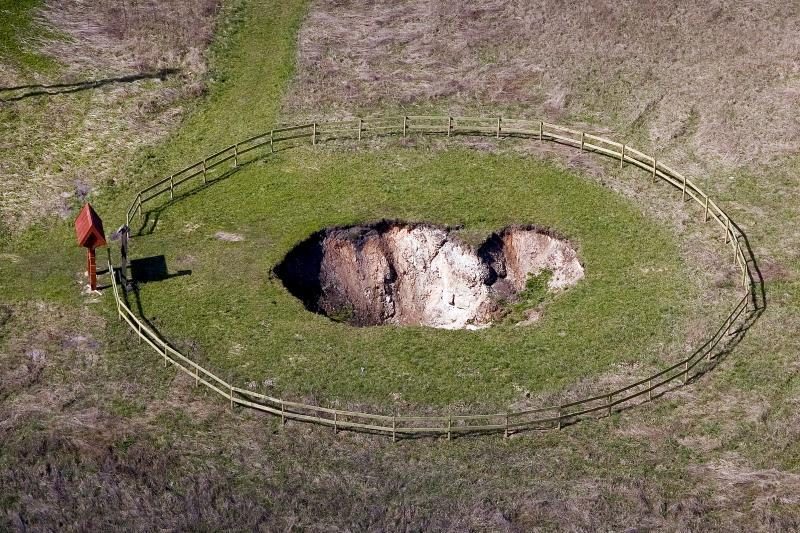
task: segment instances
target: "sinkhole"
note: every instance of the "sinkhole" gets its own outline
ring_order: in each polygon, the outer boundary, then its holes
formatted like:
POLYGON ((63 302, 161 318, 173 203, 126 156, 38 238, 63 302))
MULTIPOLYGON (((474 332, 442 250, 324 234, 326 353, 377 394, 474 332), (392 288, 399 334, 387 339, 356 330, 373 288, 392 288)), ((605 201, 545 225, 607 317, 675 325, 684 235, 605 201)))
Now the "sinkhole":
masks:
POLYGON ((503 315, 509 302, 514 302, 540 273, 547 272, 545 290, 551 293, 562 291, 575 284, 584 276, 584 269, 570 243, 553 232, 533 226, 513 225, 493 233, 476 249, 462 241, 454 229, 433 224, 383 220, 379 222, 342 227, 329 227, 315 233, 294 247, 275 268, 275 273, 291 294, 301 300, 308 310, 357 326, 372 326, 385 324, 425 326, 450 329, 486 327, 503 315))

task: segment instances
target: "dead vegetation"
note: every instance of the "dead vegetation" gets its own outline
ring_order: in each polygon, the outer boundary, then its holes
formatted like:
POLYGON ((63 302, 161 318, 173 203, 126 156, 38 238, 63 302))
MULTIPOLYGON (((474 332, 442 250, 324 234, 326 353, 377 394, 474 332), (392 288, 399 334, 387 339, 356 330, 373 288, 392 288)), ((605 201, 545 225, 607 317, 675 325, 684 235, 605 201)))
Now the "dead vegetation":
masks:
POLYGON ((67 0, 47 2, 39 15, 56 36, 41 44, 41 52, 55 60, 59 66, 57 72, 45 74, 21 70, 9 61, 0 72, 0 117, 3 132, 0 140, 0 218, 9 228, 23 228, 44 215, 70 216, 74 207, 99 185, 124 181, 123 169, 136 151, 161 139, 175 126, 182 115, 186 101, 205 92, 206 48, 211 38, 219 7, 218 0, 160 2, 147 0, 116 2, 100 0, 67 0), (74 89, 60 88, 41 90, 37 85, 75 84, 74 89), (34 85, 22 92, 14 87, 34 85))
POLYGON ((219 0, 174 0, 167 2, 152 0, 131 0, 116 2, 104 0, 67 0, 47 3, 42 15, 53 28, 68 35, 69 39, 51 40, 43 50, 67 66, 66 76, 155 71, 165 68, 179 69, 186 76, 197 76, 205 71, 204 51, 213 33, 214 21, 219 9, 219 0))
POLYGON ((550 2, 505 1, 457 2, 414 0, 409 2, 329 0, 316 0, 299 37, 298 74, 284 106, 292 114, 357 112, 385 107, 441 107, 456 113, 479 109, 493 114, 504 110, 528 117, 586 123, 616 128, 627 136, 639 136, 659 149, 710 160, 727 167, 771 160, 800 151, 800 120, 794 110, 800 103, 800 79, 797 62, 800 46, 795 29, 800 22, 800 6, 778 1, 678 3, 668 6, 656 1, 593 2, 579 7, 550 2))
MULTIPOLYGON (((698 398, 672 398, 686 416, 652 420, 652 408, 633 410, 620 420, 607 419, 560 432, 512 438, 503 445, 498 437, 390 444, 388 440, 292 422, 281 430, 278 421, 247 410, 230 411, 180 373, 162 368, 148 347, 140 348, 126 333, 84 308, 76 322, 72 310, 42 303, 0 308, 1 364, 15 376, 28 375, 28 380, 3 381, 0 403, 0 528, 20 531, 50 529, 73 530, 127 528, 134 521, 140 529, 365 530, 509 531, 626 529, 686 530, 793 529, 799 525, 791 510, 797 503, 798 475, 773 468, 757 469, 723 448, 741 435, 733 434, 711 450, 702 452, 693 408, 698 398), (684 461, 698 452, 715 457, 686 468, 684 461), (93 340, 117 332, 122 336, 102 345, 93 340), (654 423, 658 431, 646 431, 654 423)), ((704 410, 711 421, 730 419, 731 414, 704 410)))

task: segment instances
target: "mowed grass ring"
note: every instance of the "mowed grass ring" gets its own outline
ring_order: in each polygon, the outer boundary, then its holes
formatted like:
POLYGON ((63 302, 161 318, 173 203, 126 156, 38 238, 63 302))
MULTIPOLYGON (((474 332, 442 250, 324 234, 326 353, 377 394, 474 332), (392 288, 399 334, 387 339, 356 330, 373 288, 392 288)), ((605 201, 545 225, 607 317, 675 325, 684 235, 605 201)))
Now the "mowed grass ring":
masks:
POLYGON ((689 303, 700 296, 699 284, 690 280, 673 235, 639 210, 630 200, 552 164, 520 155, 486 153, 460 146, 439 150, 417 150, 390 143, 379 150, 323 149, 303 145, 251 160, 211 186, 147 210, 132 249, 136 257, 165 255, 170 271, 191 271, 191 275, 171 277, 163 282, 141 284, 138 297, 152 325, 170 339, 172 346, 243 390, 283 399, 327 406, 371 406, 376 412, 446 410, 473 408, 500 413, 510 405, 525 405, 526 397, 550 394, 579 381, 614 372, 619 365, 630 364, 657 371, 688 355, 670 352, 686 325, 689 303), (569 290, 554 295, 534 324, 504 319, 478 331, 387 325, 360 328, 311 312, 272 273, 293 246, 326 227, 354 225, 381 219, 416 221, 452 227, 462 241, 476 246, 499 228, 519 224, 551 229, 571 242, 585 270, 585 278, 569 290))
POLYGON ((513 400, 521 389, 541 392, 609 369, 610 365, 660 356, 652 347, 667 343, 683 319, 684 303, 693 296, 673 238, 619 195, 568 172, 523 157, 490 155, 463 149, 428 154, 400 148, 382 152, 337 154, 303 149, 282 153, 263 165, 254 165, 201 194, 187 198, 161 213, 154 234, 134 239, 136 256, 165 255, 171 270, 192 270, 192 275, 140 286, 142 303, 159 317, 159 327, 173 339, 194 339, 199 357, 215 368, 262 383, 267 380, 282 395, 299 398, 314 394, 329 401, 337 399, 383 404, 398 396, 413 403, 444 405, 457 402, 501 404, 513 400), (501 323, 482 331, 443 331, 425 327, 383 327, 355 328, 311 313, 270 273, 294 244, 321 228, 375 220, 384 218, 425 221, 463 227, 462 233, 482 238, 510 223, 532 223, 560 231, 575 245, 587 274, 579 285, 554 297, 538 322, 529 326, 501 323), (220 230, 243 238, 233 242, 216 236, 220 230))

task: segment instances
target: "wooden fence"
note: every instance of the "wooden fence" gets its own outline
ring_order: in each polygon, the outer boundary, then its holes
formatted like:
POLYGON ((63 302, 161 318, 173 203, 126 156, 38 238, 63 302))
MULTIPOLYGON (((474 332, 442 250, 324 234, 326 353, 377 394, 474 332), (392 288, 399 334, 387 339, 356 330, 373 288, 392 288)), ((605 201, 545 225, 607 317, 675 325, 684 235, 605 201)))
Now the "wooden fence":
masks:
POLYGON ((583 418, 609 416, 613 411, 646 401, 705 372, 712 366, 724 347, 724 339, 739 332, 736 325, 745 323, 755 300, 750 265, 753 259, 741 230, 717 204, 691 180, 655 158, 622 143, 588 133, 545 122, 497 117, 400 116, 381 116, 338 121, 318 122, 276 128, 234 144, 139 191, 127 212, 125 223, 129 225, 137 210, 142 217, 142 205, 166 194, 174 200, 175 189, 193 179, 200 185, 235 169, 246 162, 261 158, 279 149, 310 140, 311 144, 333 139, 351 139, 359 141, 372 136, 431 134, 443 136, 470 135, 525 138, 559 143, 618 159, 621 166, 627 163, 643 169, 653 181, 664 181, 679 191, 683 200, 690 199, 700 206, 704 221, 713 220, 721 227, 723 241, 731 246, 734 262, 741 271, 743 294, 713 334, 689 356, 661 371, 631 384, 590 397, 539 408, 488 414, 464 414, 440 416, 383 415, 330 408, 285 400, 238 387, 216 375, 177 351, 131 311, 121 293, 115 268, 109 263, 114 297, 119 317, 163 358, 164 365, 172 364, 193 378, 197 387, 201 384, 227 399, 231 406, 242 405, 279 416, 282 421, 297 420, 330 426, 336 431, 343 429, 390 435, 394 440, 403 435, 446 435, 449 440, 454 434, 477 433, 503 433, 506 437, 513 433, 526 430, 558 428, 583 418))

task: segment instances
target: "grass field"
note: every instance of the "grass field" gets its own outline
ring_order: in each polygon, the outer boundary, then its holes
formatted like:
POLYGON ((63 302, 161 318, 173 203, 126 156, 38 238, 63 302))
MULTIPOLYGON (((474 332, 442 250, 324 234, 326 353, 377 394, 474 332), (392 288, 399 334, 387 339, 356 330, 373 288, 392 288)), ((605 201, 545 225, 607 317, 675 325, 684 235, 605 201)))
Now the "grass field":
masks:
POLYGON ((53 36, 53 32, 34 19, 35 11, 41 4, 41 0, 3 0, 0 4, 0 13, 4 19, 0 27, 0 59, 13 63, 15 67, 37 72, 48 72, 56 68, 56 63, 51 59, 35 51, 35 45, 37 41, 53 36))
POLYGON ((663 352, 677 330, 683 329, 690 301, 697 297, 697 288, 688 283, 673 239, 619 196, 552 166, 516 156, 498 156, 461 149, 433 152, 388 147, 377 152, 298 149, 254 165, 223 182, 158 210, 145 224, 145 235, 133 239, 134 258, 165 254, 170 271, 192 271, 190 275, 141 286, 140 301, 146 317, 153 316, 157 328, 169 338, 193 340, 192 350, 211 367, 234 373, 239 382, 274 383, 273 391, 293 396, 384 404, 394 396, 418 405, 489 404, 520 399, 521 391, 551 391, 627 362, 655 367, 680 355, 663 352), (479 331, 444 331, 418 327, 355 328, 309 312, 270 273, 290 247, 322 227, 357 223, 384 218, 424 221, 462 226, 465 238, 475 243, 511 223, 533 223, 558 230, 576 244, 588 276, 577 287, 562 294, 548 306, 544 320, 528 328, 510 324, 479 331), (241 235, 243 242, 231 242, 214 237, 220 231, 241 235))
MULTIPOLYGON (((698 53, 713 65, 715 43, 690 30, 669 43, 648 29, 624 34, 637 54, 620 52, 620 63, 643 97, 630 104, 619 84, 595 83, 584 62, 563 60, 539 89, 503 72, 539 72, 538 43, 523 34, 490 48, 466 44, 491 74, 491 90, 428 94, 418 80, 436 75, 435 89, 474 71, 469 54, 453 71, 436 66, 462 44, 454 38, 439 52, 425 32, 432 3, 382 4, 223 1, 200 93, 186 89, 197 79, 151 80, 135 91, 107 88, 0 106, 8 131, 0 158, 4 213, 25 210, 23 229, 0 233, 0 529, 141 529, 480 530, 794 530, 800 528, 800 380, 798 376, 800 309, 797 157, 785 154, 798 141, 793 128, 783 128, 787 142, 763 148, 772 158, 766 167, 743 156, 761 137, 740 128, 754 117, 738 108, 756 98, 755 111, 775 103, 779 122, 790 120, 793 80, 786 58, 757 38, 746 51, 731 41, 718 79, 693 85, 689 94, 637 69, 673 61, 675 72, 692 71, 698 53), (399 442, 296 423, 282 427, 274 418, 229 406, 162 363, 115 315, 110 296, 81 294, 84 253, 75 246, 71 220, 82 199, 67 167, 89 175, 88 160, 102 165, 87 194, 112 233, 137 189, 201 156, 281 121, 328 108, 339 114, 339 94, 368 95, 359 110, 515 108, 524 92, 526 113, 568 116, 624 133, 617 140, 652 142, 681 171, 682 155, 697 179, 746 230, 766 281, 767 309, 741 342, 706 376, 644 406, 556 431, 516 436, 399 442), (127 107, 170 89, 177 91, 168 109, 181 109, 143 140, 116 151, 99 132, 128 142, 134 135, 127 107), (719 94, 733 94, 736 57, 751 58, 745 102, 733 105, 719 94), (354 40, 375 23, 388 46, 366 40, 342 57, 338 32, 350 26, 354 40), (384 73, 416 57, 430 58, 395 91, 384 73), (20 167, 11 138, 24 138, 32 157, 20 167), (53 215, 51 198, 66 187, 62 217, 53 215), (426 38, 404 44, 395 42, 405 26, 426 38), (46 197, 27 200, 31 183, 46 186, 46 197), (675 115, 678 123, 664 144, 665 117, 675 115), (352 70, 359 68, 354 86, 336 85, 352 70), (363 25, 364 11, 387 8, 363 25), (725 139, 741 139, 725 156, 725 139), (713 137, 720 120, 732 129, 713 137), (598 102, 617 111, 604 116, 598 102), (85 151, 80 143, 105 148, 85 151)), ((418 139, 380 142, 365 148, 329 144, 286 151, 148 215, 150 224, 132 242, 134 258, 164 254, 170 273, 192 272, 140 286, 141 311, 177 348, 244 384, 297 398, 369 408, 447 411, 543 402, 558 396, 627 381, 690 351, 718 319, 735 291, 729 254, 716 231, 663 187, 653 187, 641 174, 577 154, 515 141, 442 143, 418 139), (463 237, 473 243, 510 221, 549 225, 575 242, 587 278, 548 304, 541 322, 524 328, 506 324, 475 332, 386 327, 356 329, 308 312, 269 273, 292 244, 324 226, 384 217, 464 225, 463 237), (219 231, 240 234, 239 243, 215 238, 219 231)), ((61 81, 28 57, 41 56, 35 22, 40 3, 24 2, 0 19, 4 62, 19 80, 25 63, 36 81, 61 81)), ((684 16, 713 28, 741 27, 746 34, 774 21, 781 29, 799 19, 791 7, 742 6, 723 16, 713 2, 676 15, 653 9, 653 25, 667 28, 684 16), (745 13, 760 8, 758 21, 745 13)), ((444 31, 467 37, 472 24, 502 32, 504 9, 519 10, 512 27, 526 26, 530 7, 488 1, 484 8, 457 7, 469 27, 447 26, 444 31)), ((633 8, 623 2, 598 15, 584 45, 589 50, 619 40, 633 8)), ((573 18, 548 17, 560 47, 572 46, 573 18)), ((164 117, 160 112, 140 119, 142 126, 164 117)))

